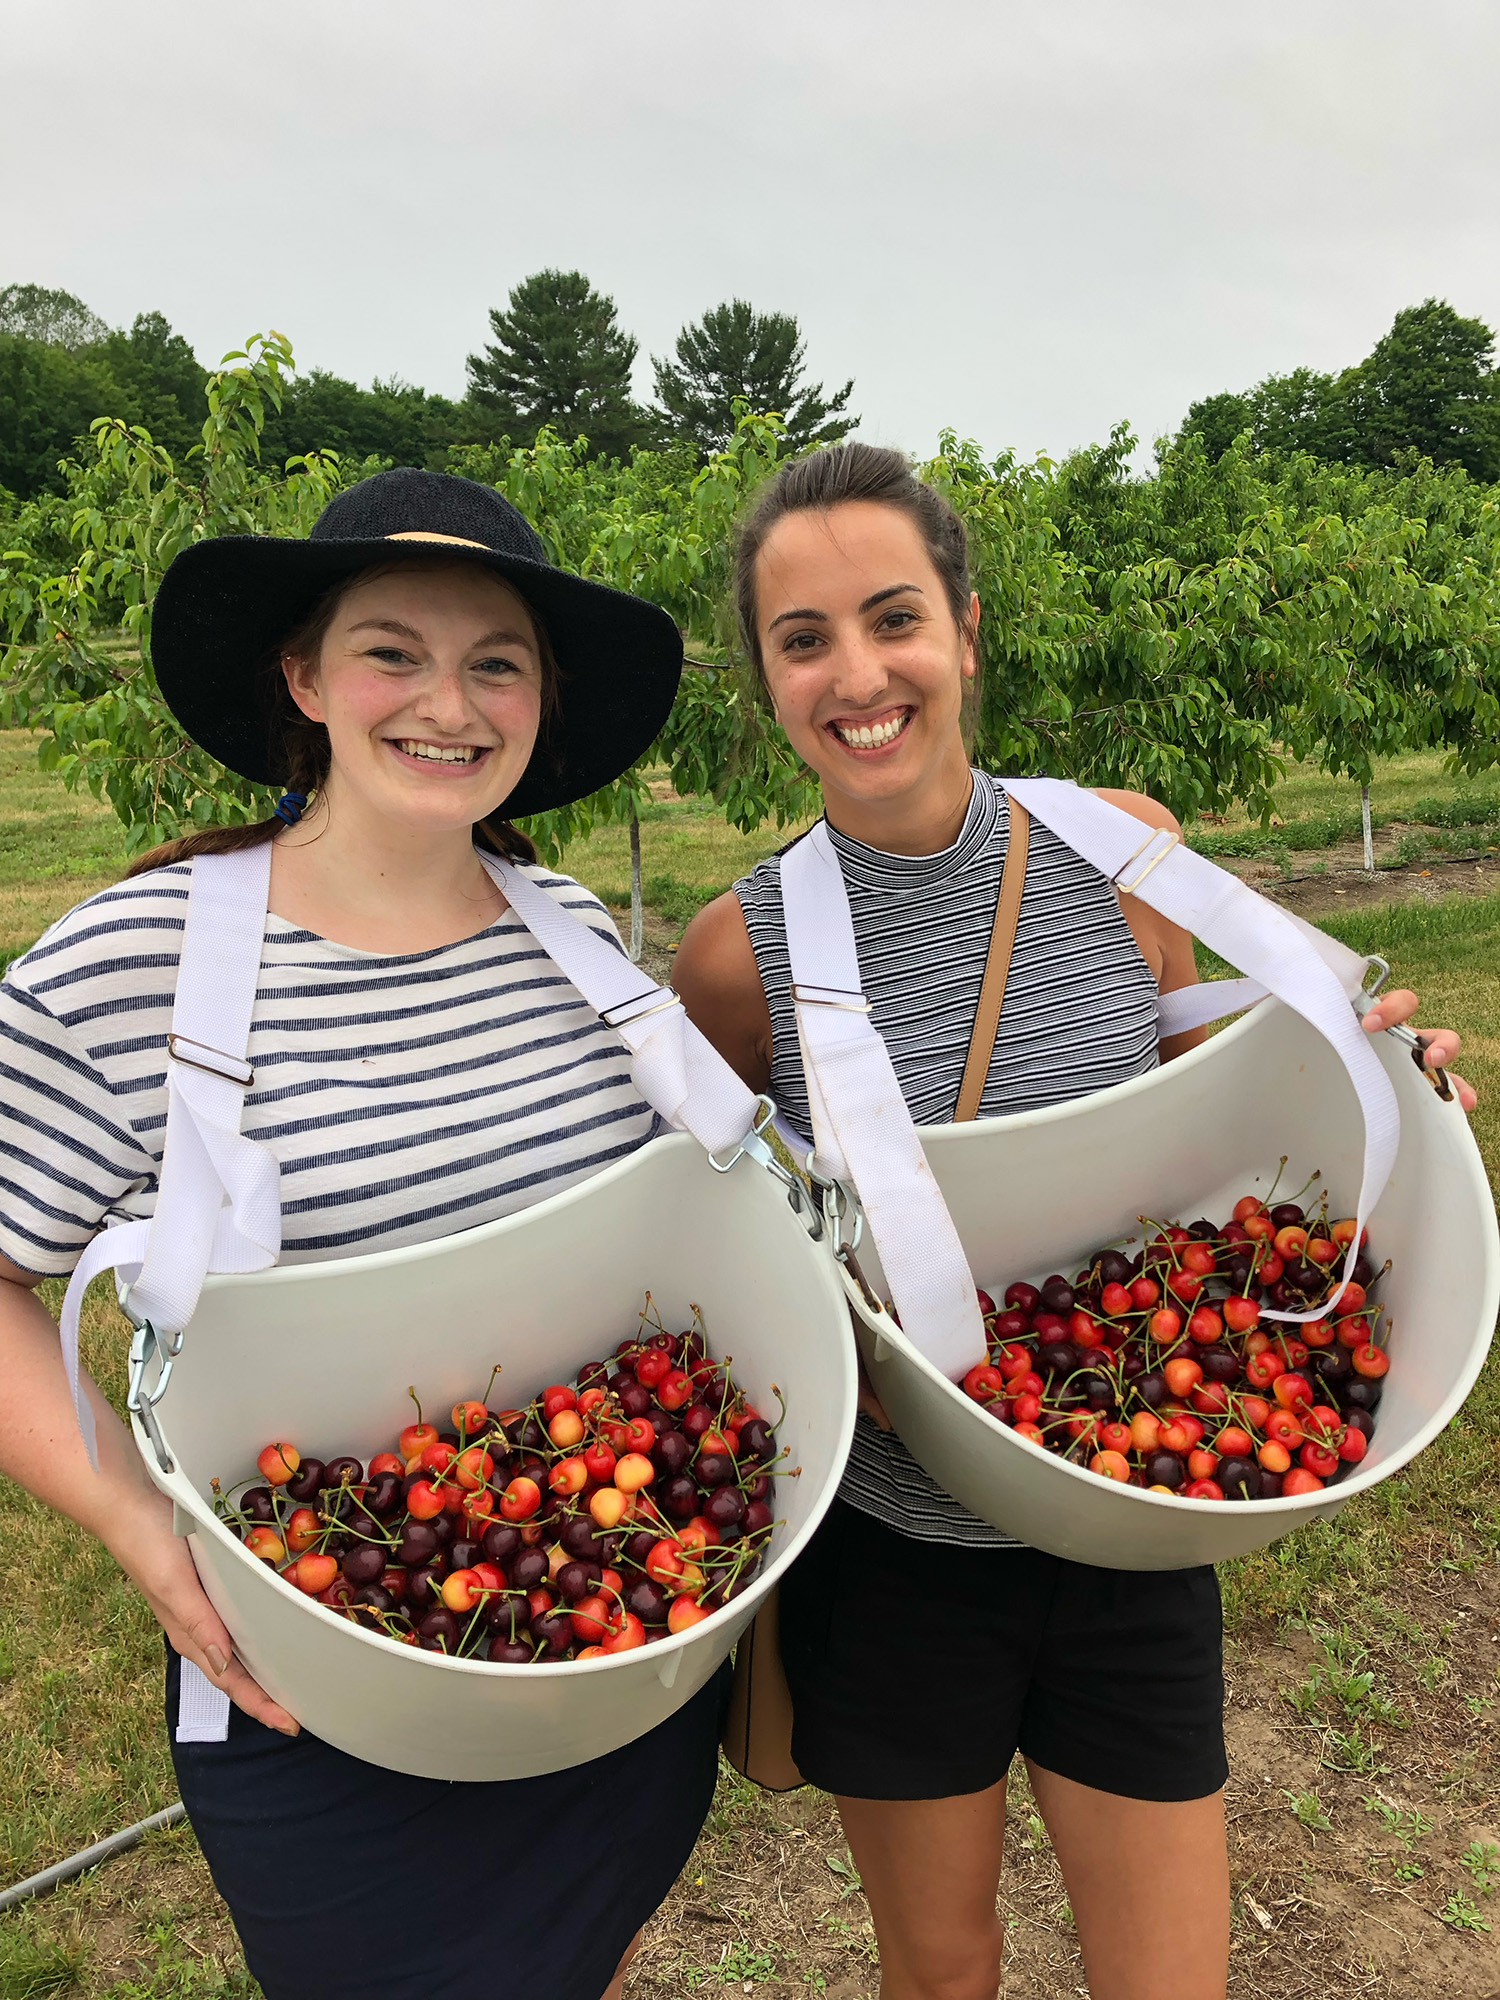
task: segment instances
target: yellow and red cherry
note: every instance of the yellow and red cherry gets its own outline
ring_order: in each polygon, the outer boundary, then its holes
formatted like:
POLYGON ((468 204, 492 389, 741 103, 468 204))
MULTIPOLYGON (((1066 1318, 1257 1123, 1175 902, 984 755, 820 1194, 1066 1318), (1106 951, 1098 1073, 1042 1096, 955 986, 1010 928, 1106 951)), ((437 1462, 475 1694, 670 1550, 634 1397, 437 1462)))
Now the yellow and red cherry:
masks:
POLYGON ((1350 1357, 1355 1373, 1368 1380, 1380 1380, 1388 1371, 1390 1363, 1387 1353, 1371 1340, 1352 1350, 1350 1357))
POLYGON ((291 1554, 299 1556, 314 1546, 324 1531, 316 1510, 310 1507, 299 1507, 293 1511, 286 1525, 286 1545, 291 1554))
POLYGON ((1104 1450, 1095 1454, 1089 1461, 1090 1471, 1120 1483, 1129 1483, 1131 1470, 1128 1459, 1119 1450, 1104 1450))
POLYGON ((1161 1297, 1161 1287, 1155 1280, 1145 1276, 1140 1276, 1133 1280, 1128 1287, 1131 1301, 1136 1310, 1146 1311, 1156 1306, 1161 1297))
POLYGON ((1202 1305, 1194 1309, 1187 1322, 1187 1334, 1194 1343, 1205 1346, 1217 1345, 1222 1341, 1225 1322, 1213 1307, 1202 1305))
POLYGON ((612 1633, 602 1644, 602 1653, 609 1655, 642 1647, 647 1643, 644 1624, 634 1613, 625 1612, 619 1630, 612 1633))
POLYGON ((1201 1365, 1191 1357, 1179 1356, 1166 1362, 1162 1371, 1170 1394, 1179 1398, 1186 1396, 1203 1381, 1203 1371, 1201 1365))
POLYGON ((1181 1314, 1169 1307, 1162 1307, 1151 1314, 1148 1326, 1150 1337, 1162 1346, 1173 1345, 1180 1337, 1183 1323, 1181 1314))
POLYGON ((1272 1385, 1273 1395, 1277 1403, 1285 1408, 1301 1412, 1312 1407, 1314 1399, 1312 1387, 1307 1377, 1299 1372, 1287 1371, 1279 1375, 1272 1385))
POLYGON ((420 1422, 404 1427, 397 1440, 404 1467, 413 1459, 420 1460, 421 1454, 428 1446, 437 1443, 439 1435, 435 1426, 429 1423, 420 1422))
POLYGON ((583 1441, 585 1434, 584 1420, 575 1407, 558 1411, 547 1424, 548 1436, 553 1445, 564 1450, 571 1450, 583 1441))
POLYGON ((536 1514, 541 1504, 541 1491, 535 1480, 525 1474, 517 1474, 507 1485, 500 1499, 500 1512, 503 1520, 510 1522, 527 1522, 536 1514))
POLYGON ((572 1455, 553 1464, 548 1473, 548 1485, 552 1492, 566 1496, 571 1496, 582 1492, 589 1483, 589 1473, 584 1457, 580 1455, 572 1455))
POLYGON ((455 1462, 453 1475, 460 1487, 469 1492, 474 1492, 487 1486, 494 1473, 494 1459, 489 1451, 477 1445, 467 1448, 459 1454, 455 1462))
POLYGON ((694 1596, 684 1594, 675 1598, 668 1613, 668 1631, 674 1634, 687 1630, 711 1615, 694 1596))
POLYGON ((595 1525, 607 1531, 619 1526, 629 1513, 632 1503, 632 1496, 628 1495, 616 1485, 599 1487, 589 1498, 589 1511, 595 1525))
POLYGON ((258 1525, 249 1530, 244 1539, 244 1545, 249 1553, 265 1562, 278 1565, 284 1561, 287 1552, 281 1536, 270 1526, 258 1525))
POLYGON ((316 1597, 328 1590, 339 1573, 339 1563, 332 1555, 305 1552, 284 1573, 296 1588, 308 1595, 316 1597))
POLYGON ((301 1455, 294 1445, 282 1440, 265 1446, 257 1457, 257 1466, 263 1478, 273 1487, 285 1486, 295 1475, 301 1464, 301 1455))
POLYGON ((407 1510, 414 1519, 420 1521, 429 1521, 445 1511, 446 1497, 437 1485, 427 1478, 417 1478, 408 1488, 406 1499, 407 1510))
POLYGON ((474 1436, 486 1428, 490 1419, 486 1405, 473 1398, 457 1403, 452 1407, 451 1415, 454 1429, 462 1436, 474 1436))

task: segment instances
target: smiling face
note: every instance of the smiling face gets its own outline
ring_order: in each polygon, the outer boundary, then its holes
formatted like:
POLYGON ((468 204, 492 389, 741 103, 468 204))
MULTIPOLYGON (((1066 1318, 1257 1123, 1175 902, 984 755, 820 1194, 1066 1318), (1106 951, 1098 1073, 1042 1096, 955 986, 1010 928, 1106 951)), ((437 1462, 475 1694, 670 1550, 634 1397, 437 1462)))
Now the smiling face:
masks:
MULTIPOLYGON (((874 845, 906 844, 916 823, 935 814, 934 825, 967 806, 970 779, 961 726, 963 686, 975 674, 975 645, 953 616, 943 583, 916 525, 903 510, 876 502, 849 501, 827 510, 794 511, 777 522, 761 545, 756 567, 756 626, 766 682, 777 713, 795 750, 822 780, 829 817, 836 826, 874 845)), ((979 612, 976 598, 970 604, 971 629, 979 612)))
POLYGON ((355 582, 338 601, 314 660, 288 654, 281 663, 293 698, 305 715, 327 727, 332 755, 325 793, 330 810, 355 802, 390 826, 421 834, 468 827, 497 812, 515 788, 533 753, 543 708, 544 672, 536 627, 526 603, 511 586, 478 566, 451 564, 400 568, 355 582))

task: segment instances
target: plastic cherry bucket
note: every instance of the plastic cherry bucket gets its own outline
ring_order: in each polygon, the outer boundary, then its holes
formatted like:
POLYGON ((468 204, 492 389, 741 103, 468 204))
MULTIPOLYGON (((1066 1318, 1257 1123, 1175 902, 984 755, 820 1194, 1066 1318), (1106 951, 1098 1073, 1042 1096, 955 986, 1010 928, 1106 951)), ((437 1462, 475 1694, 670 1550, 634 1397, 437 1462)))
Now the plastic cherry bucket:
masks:
MULTIPOLYGON (((991 1417, 922 1357, 887 1316, 871 1314, 854 1293, 860 1340, 877 1392, 904 1442, 929 1473, 976 1515, 1027 1543, 1068 1559, 1111 1568, 1163 1570, 1217 1562, 1266 1545, 1311 1519, 1332 1518, 1357 1493, 1392 1475, 1435 1439, 1466 1400, 1486 1356, 1500 1301, 1500 1249, 1494 1205, 1478 1146, 1457 1103, 1444 1104, 1393 1038, 1375 1042, 1396 1090, 1403 1124, 1396 1166, 1368 1225, 1376 1263, 1393 1260, 1375 1295, 1389 1315, 1391 1360, 1369 1453, 1352 1473, 1326 1492, 1266 1502, 1190 1500, 1115 1483, 1043 1450, 991 1417)), ((996 1296, 1013 1280, 1074 1273, 1090 1250, 1141 1231, 1137 1220, 1224 1219, 1240 1194, 1264 1191, 1283 1152, 1290 1158, 1281 1186, 1292 1191, 1320 1168, 1337 1213, 1352 1213, 1358 1186, 1363 1126, 1346 1074, 1316 1032, 1280 1002, 1266 1001, 1200 1048, 1148 1075, 1043 1112, 922 1130, 923 1142, 979 1284, 996 1296)), ((878 1259, 867 1237, 858 1257, 873 1286, 882 1289, 878 1259)))
POLYGON ((175 1468, 164 1473, 138 1423, 136 1440, 155 1483, 170 1497, 206 1588, 252 1674, 315 1735, 368 1762, 431 1779, 483 1781, 524 1777, 581 1764, 635 1739, 663 1721, 708 1681, 771 1588, 814 1531, 836 1490, 852 1435, 856 1389, 855 1350, 842 1290, 825 1248, 812 1242, 777 1184, 748 1159, 719 1175, 693 1140, 674 1134, 530 1210, 437 1242, 348 1260, 290 1266, 247 1277, 209 1279, 156 1413, 175 1468), (284 1435, 312 1450, 390 1450, 411 1381, 435 1410, 482 1390, 495 1361, 504 1365, 495 1396, 525 1400, 632 1333, 648 1288, 669 1327, 687 1326, 690 1302, 702 1307, 711 1347, 758 1406, 774 1412, 773 1382, 784 1392, 788 1412, 778 1434, 800 1476, 777 1479, 778 1529, 752 1588, 704 1624, 630 1652, 588 1661, 513 1667, 444 1657, 377 1638, 287 1585, 215 1519, 209 1482, 245 1477, 264 1442, 284 1435))

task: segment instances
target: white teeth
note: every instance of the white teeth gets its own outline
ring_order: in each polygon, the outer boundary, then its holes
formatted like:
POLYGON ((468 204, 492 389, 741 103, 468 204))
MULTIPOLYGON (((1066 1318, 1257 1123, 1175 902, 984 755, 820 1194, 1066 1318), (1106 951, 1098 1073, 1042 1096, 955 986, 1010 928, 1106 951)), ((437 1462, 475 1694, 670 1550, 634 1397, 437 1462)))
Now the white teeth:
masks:
POLYGON ((848 728, 834 723, 835 731, 844 742, 853 747, 882 747, 894 740, 903 731, 910 719, 909 711, 883 725, 848 728))
POLYGON ((406 754, 431 761, 467 764, 473 762, 479 753, 475 745, 443 746, 411 740, 400 741, 399 746, 406 754))

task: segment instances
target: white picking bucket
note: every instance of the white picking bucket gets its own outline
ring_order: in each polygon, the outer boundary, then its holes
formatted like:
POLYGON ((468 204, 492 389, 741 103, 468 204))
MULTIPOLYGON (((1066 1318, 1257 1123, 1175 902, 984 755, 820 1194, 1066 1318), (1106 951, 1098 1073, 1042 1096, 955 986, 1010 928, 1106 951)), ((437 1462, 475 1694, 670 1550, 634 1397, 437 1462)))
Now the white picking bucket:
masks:
MULTIPOLYGON (((1194 1501, 1111 1482, 1038 1447, 992 1417, 924 1359, 887 1316, 870 1314, 854 1294, 863 1350, 877 1391, 903 1441, 928 1472, 975 1514, 1027 1543, 1071 1560, 1112 1568, 1162 1570, 1216 1562, 1270 1543, 1310 1519, 1334 1517, 1353 1495, 1391 1475, 1433 1441, 1461 1407, 1485 1359, 1500 1302, 1500 1247, 1494 1206, 1478 1147, 1457 1103, 1443 1104, 1392 1037, 1374 1042, 1396 1089, 1402 1119, 1399 1157, 1368 1228, 1376 1263, 1394 1262, 1374 1296, 1390 1315, 1390 1366, 1368 1456, 1334 1490, 1274 1501, 1194 1501)), ((1313 1029, 1281 1003, 1269 999, 1199 1049, 1146 1076, 1044 1111, 920 1132, 977 1282, 995 1295, 1014 1279, 1074 1274, 1090 1250, 1141 1232, 1137 1218, 1224 1221, 1239 1195, 1265 1190, 1283 1152, 1290 1157, 1281 1187, 1293 1191, 1320 1168, 1337 1213, 1352 1213, 1360 1176, 1362 1129, 1357 1101, 1345 1072, 1313 1029)), ((858 1258, 884 1296, 877 1255, 867 1237, 858 1258)))
POLYGON ((842 1291, 827 1249, 811 1241, 778 1183, 748 1159, 720 1175, 691 1137, 676 1134, 523 1213, 436 1242, 347 1260, 285 1267, 246 1277, 209 1277, 156 1414, 175 1468, 165 1474, 138 1422, 136 1439, 155 1482, 171 1497, 207 1592, 253 1676, 314 1734, 360 1759, 417 1776, 471 1782, 525 1777, 581 1764, 637 1738, 667 1718, 708 1681, 781 1573, 806 1543, 834 1495, 850 1443, 856 1396, 855 1353, 842 1291), (432 1410, 482 1392, 495 1361, 504 1364, 494 1397, 521 1403, 633 1333, 648 1288, 670 1329, 687 1327, 693 1302, 701 1306, 711 1347, 756 1405, 774 1417, 778 1384, 788 1409, 777 1435, 801 1476, 778 1478, 772 1547, 752 1586, 714 1619, 634 1651, 588 1661, 517 1667, 448 1658, 378 1638, 283 1583, 213 1516, 209 1481, 243 1478, 268 1440, 287 1437, 308 1453, 387 1451, 410 1412, 404 1386, 414 1381, 432 1410))

